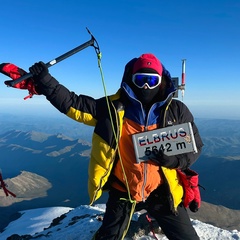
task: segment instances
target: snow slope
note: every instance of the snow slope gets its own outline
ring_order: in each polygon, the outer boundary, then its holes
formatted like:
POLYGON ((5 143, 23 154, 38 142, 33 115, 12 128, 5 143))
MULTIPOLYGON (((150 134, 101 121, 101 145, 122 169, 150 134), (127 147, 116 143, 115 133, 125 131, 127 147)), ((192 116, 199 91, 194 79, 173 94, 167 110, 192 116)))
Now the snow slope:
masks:
MULTIPOLYGON (((80 206, 76 208, 60 207, 55 207, 36 209, 23 211, 21 212, 22 216, 18 219, 10 223, 0 235, 0 240, 5 240, 10 236, 14 234, 23 235, 31 235, 35 237, 38 236, 37 240, 91 240, 92 237, 101 224, 100 220, 104 213, 105 209, 105 204, 101 205, 97 205, 92 207, 85 205, 80 206)), ((192 220, 192 223, 198 234, 201 240, 229 240, 233 239, 236 240, 240 239, 240 232, 236 230, 232 231, 229 231, 218 228, 208 224, 203 223, 197 220, 192 220)), ((155 239, 151 232, 149 235, 138 236, 136 240, 146 240, 155 239)), ((161 234, 155 234, 159 240, 168 240, 165 236, 161 234)), ((135 213, 133 217, 133 221, 137 221, 140 213, 135 213)))

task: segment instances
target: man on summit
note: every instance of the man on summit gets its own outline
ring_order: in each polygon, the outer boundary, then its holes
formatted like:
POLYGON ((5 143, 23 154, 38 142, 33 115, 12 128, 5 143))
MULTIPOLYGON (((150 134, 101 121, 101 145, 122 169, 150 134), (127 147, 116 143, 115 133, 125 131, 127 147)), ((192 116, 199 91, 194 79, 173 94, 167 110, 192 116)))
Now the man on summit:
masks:
POLYGON ((191 113, 184 103, 172 98, 176 90, 174 86, 169 73, 153 54, 142 54, 139 58, 135 58, 128 62, 125 68, 120 88, 116 94, 98 99, 83 95, 78 95, 70 91, 49 74, 48 68, 43 62, 35 63, 30 69, 37 93, 45 95, 48 101, 61 112, 75 120, 95 127, 92 139, 92 149, 89 167, 89 175, 88 188, 91 204, 99 198, 105 189, 110 192, 102 225, 92 239, 99 240, 116 240, 123 239, 127 232, 132 215, 135 210, 146 209, 150 215, 156 220, 166 236, 171 240, 195 240, 200 239, 191 223, 187 212, 182 202, 184 191, 176 170, 189 168, 199 157, 203 144, 191 113), (132 135, 138 133, 184 123, 191 122, 198 152, 167 156, 162 151, 154 157, 150 156, 148 160, 140 162, 137 161, 132 140, 132 135))

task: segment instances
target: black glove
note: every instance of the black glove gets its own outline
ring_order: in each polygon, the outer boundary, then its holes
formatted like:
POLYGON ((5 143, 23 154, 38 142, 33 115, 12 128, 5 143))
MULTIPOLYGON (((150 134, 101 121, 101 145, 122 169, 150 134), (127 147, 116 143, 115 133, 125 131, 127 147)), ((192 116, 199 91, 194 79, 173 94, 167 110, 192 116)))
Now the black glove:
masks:
POLYGON ((32 66, 29 68, 30 73, 33 75, 33 79, 37 81, 42 79, 47 75, 49 74, 48 67, 41 61, 37 63, 36 63, 32 66))
POLYGON ((189 204, 189 209, 193 212, 197 212, 199 209, 199 203, 194 200, 189 204))
POLYGON ((150 159, 156 162, 160 165, 171 169, 176 168, 178 168, 179 164, 179 160, 178 155, 167 156, 163 151, 159 150, 158 152, 154 151, 152 153, 150 157, 150 159))
POLYGON ((36 63, 28 69, 33 76, 33 79, 36 90, 39 94, 42 94, 46 96, 47 97, 51 95, 55 90, 55 89, 59 83, 56 79, 52 77, 49 73, 48 67, 44 63, 40 61, 41 62, 36 63))

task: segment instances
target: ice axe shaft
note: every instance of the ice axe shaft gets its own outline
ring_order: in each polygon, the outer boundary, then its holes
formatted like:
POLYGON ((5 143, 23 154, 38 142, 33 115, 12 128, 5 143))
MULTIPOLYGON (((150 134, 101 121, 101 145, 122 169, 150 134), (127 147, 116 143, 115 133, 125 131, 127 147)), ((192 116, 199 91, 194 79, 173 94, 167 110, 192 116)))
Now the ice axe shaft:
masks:
MULTIPOLYGON (((90 46, 94 46, 95 48, 95 49, 97 48, 98 50, 98 43, 97 46, 97 47, 95 47, 94 44, 96 42, 97 44, 96 40, 93 36, 88 29, 87 29, 92 38, 88 41, 69 51, 56 58, 52 60, 47 63, 46 64, 46 65, 48 68, 71 56, 76 53, 90 46)), ((10 86, 12 87, 18 83, 24 80, 33 76, 31 73, 28 73, 23 76, 15 80, 11 80, 3 82, 8 86, 10 86)))

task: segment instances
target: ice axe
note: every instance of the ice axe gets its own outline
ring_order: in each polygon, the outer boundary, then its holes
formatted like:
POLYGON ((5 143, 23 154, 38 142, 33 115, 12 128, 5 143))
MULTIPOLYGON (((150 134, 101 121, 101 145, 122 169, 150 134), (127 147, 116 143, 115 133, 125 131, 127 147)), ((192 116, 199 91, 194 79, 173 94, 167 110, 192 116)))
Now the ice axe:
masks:
MULTIPOLYGON (((101 53, 100 52, 99 46, 96 40, 89 30, 90 29, 86 28, 88 32, 91 35, 91 39, 88 41, 67 52, 56 58, 48 62, 46 65, 48 68, 71 56, 84 49, 90 46, 92 46, 94 47, 97 54, 97 55, 101 53)), ((23 76, 17 79, 13 80, 8 80, 4 82, 6 85, 12 87, 26 79, 32 77, 32 73, 28 73, 23 76)))

